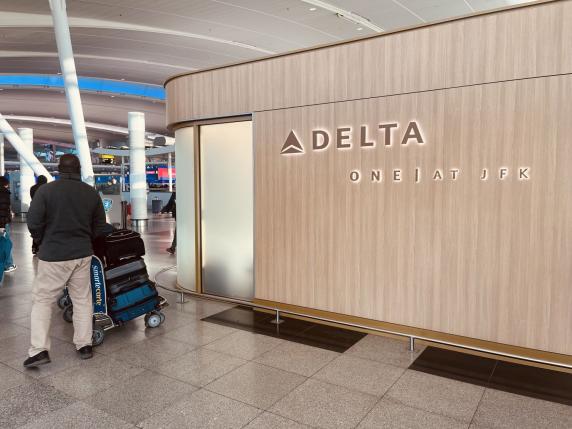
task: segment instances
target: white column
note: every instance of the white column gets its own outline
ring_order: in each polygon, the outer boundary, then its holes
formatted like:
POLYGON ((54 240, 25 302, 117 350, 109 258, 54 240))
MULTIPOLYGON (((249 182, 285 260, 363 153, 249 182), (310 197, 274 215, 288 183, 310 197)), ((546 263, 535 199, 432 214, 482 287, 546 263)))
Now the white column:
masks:
MULTIPOLYGON (((20 213, 27 213, 31 202, 30 189, 35 183, 34 172, 30 165, 25 160, 21 155, 20 158, 20 186, 19 193, 21 205, 20 213)), ((18 132, 25 146, 33 151, 33 130, 29 128, 19 128, 18 132)))
POLYGON ((196 290, 197 270, 202 269, 196 265, 196 244, 195 239, 196 235, 195 210, 195 170, 194 147, 194 127, 186 127, 175 130, 176 145, 175 150, 175 163, 177 174, 177 269, 177 284, 184 288, 196 290))
POLYGON ((69 114, 71 120, 73 135, 81 165, 82 179, 87 183, 94 185, 94 175, 87 135, 74 59, 70 34, 65 0, 49 0, 54 25, 56 40, 61 68, 64 82, 69 114))
POLYGON ((168 153, 168 186, 169 192, 173 192, 173 184, 172 165, 172 154, 170 153, 168 153))
POLYGON ((120 187, 122 192, 126 191, 125 190, 125 163, 124 158, 125 157, 121 156, 121 160, 120 179, 120 187))
POLYGON ((5 174, 5 166, 4 147, 4 136, 1 132, 0 135, 0 176, 4 176, 5 174))
POLYGON ((43 175, 50 181, 54 180, 52 176, 36 157, 33 152, 33 148, 28 147, 25 145, 20 137, 0 113, 0 130, 18 153, 31 167, 37 176, 43 175))
POLYGON ((140 112, 128 112, 128 119, 129 138, 130 154, 130 189, 131 211, 132 220, 137 221, 143 221, 148 219, 147 208, 146 170, 145 155, 145 123, 144 114, 140 112))

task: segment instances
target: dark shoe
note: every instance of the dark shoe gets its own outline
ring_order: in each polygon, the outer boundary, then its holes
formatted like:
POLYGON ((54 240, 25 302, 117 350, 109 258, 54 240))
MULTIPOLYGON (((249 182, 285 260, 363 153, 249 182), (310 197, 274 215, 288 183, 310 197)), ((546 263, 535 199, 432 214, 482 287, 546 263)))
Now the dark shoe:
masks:
POLYGON ((167 248, 166 251, 171 254, 174 254, 175 253, 175 249, 171 247, 169 248, 167 248))
POLYGON ((93 357, 93 355, 92 346, 84 346, 78 350, 79 355, 81 359, 89 359, 93 357))
POLYGON ((24 361, 23 366, 27 368, 31 368, 46 364, 51 362, 48 351, 43 351, 31 357, 29 357, 24 361))

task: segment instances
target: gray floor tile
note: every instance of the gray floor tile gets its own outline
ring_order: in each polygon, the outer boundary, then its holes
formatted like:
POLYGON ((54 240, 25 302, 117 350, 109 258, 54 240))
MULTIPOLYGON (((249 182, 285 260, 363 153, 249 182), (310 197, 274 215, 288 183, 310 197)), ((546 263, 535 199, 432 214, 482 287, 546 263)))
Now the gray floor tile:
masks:
POLYGON ((250 423, 243 429, 305 429, 310 427, 271 413, 265 412, 250 423))
MULTIPOLYGON (((62 320, 57 320, 52 323, 50 329, 50 336, 51 336, 68 343, 73 344, 74 327, 72 323, 68 323, 62 320)), ((61 313, 54 315, 54 319, 57 319, 61 317, 61 313)))
POLYGON ((335 352, 288 341, 267 352, 255 359, 256 362, 309 377, 340 355, 335 352))
POLYGON ((135 429, 135 426, 122 420, 94 408, 82 402, 77 402, 69 406, 58 410, 31 422, 20 428, 23 429, 76 429, 80 428, 101 429, 135 429))
POLYGON ((0 313, 0 321, 3 323, 11 322, 11 321, 25 317, 31 313, 31 303, 27 304, 19 304, 7 307, 0 313))
POLYGON ((112 354, 113 358, 123 361, 131 365, 144 367, 152 369, 191 351, 193 347, 187 344, 169 339, 162 336, 158 336, 126 347, 118 350, 112 354))
POLYGON ((146 331, 141 331, 137 329, 129 329, 125 326, 121 327, 118 327, 105 332, 105 336, 103 344, 102 344, 95 349, 99 353, 100 353, 112 356, 116 351, 129 345, 135 344, 145 340, 153 338, 154 337, 147 335, 146 331))
POLYGON ((470 422, 476 410, 484 391, 483 387, 411 370, 407 370, 392 388, 387 392, 386 396, 409 406, 450 417, 465 422, 470 422))
POLYGON ((25 424, 33 419, 38 419, 54 411, 72 404, 76 400, 58 391, 52 387, 44 385, 38 382, 34 382, 16 387, 0 392, 0 428, 14 428, 25 424))
POLYGON ((273 406, 269 411, 299 422, 315 427, 327 429, 336 428, 354 428, 372 408, 377 401, 376 397, 312 379, 311 378, 273 406))
POLYGON ((82 361, 79 356, 74 345, 53 338, 52 341, 50 352, 51 363, 35 368, 23 369, 23 361, 27 356, 28 345, 24 351, 24 355, 6 363, 16 370, 23 371, 27 375, 34 378, 44 378, 62 371, 69 368, 79 365, 82 361))
POLYGON ((11 337, 23 335, 24 336, 30 336, 29 330, 23 327, 13 323, 7 322, 5 323, 0 323, 0 340, 11 337))
POLYGON ((372 360, 391 365, 407 368, 417 357, 424 349, 424 347, 417 346, 415 352, 409 351, 407 342, 385 337, 374 335, 367 335, 344 353, 346 354, 372 360))
POLYGON ((178 328, 165 334, 165 337, 190 344, 194 346, 203 346, 224 337, 239 331, 238 330, 231 328, 207 322, 195 321, 194 323, 178 328))
POLYGON ((166 408, 184 396, 193 392, 196 388, 192 386, 149 371, 146 371, 120 384, 98 393, 83 400, 88 404, 107 413, 118 417, 125 421, 137 424, 154 414, 166 408))
POLYGON ((378 404, 374 408, 358 426, 359 429, 376 429, 381 428, 404 429, 467 429, 468 424, 440 415, 409 407, 390 400, 384 399, 378 404))
MULTIPOLYGON (((0 340, 0 362, 6 363, 11 361, 17 358, 21 358, 25 359, 28 350, 30 346, 30 335, 19 335, 5 338, 0 340)), ((54 342, 53 346, 57 346, 56 342, 54 342)))
POLYGON ((142 422, 139 427, 153 429, 157 428, 168 429, 191 428, 228 429, 241 428, 259 414, 260 410, 245 404, 205 390, 201 390, 185 397, 172 406, 142 422))
POLYGON ((134 376, 144 371, 144 369, 139 367, 135 367, 103 355, 95 355, 93 359, 81 361, 79 365, 45 378, 43 382, 50 385, 67 394, 76 398, 81 399, 85 398, 110 387, 121 383, 134 376))
POLYGON ((283 341, 272 337, 252 333, 244 331, 237 331, 237 332, 204 346, 208 349, 232 355, 247 360, 251 360, 274 348, 283 343, 283 341))
POLYGON ((0 392, 10 389, 14 387, 30 383, 34 381, 34 379, 4 364, 0 363, 0 392))
POLYGON ((306 380, 304 377, 298 375, 262 365, 256 363, 250 362, 220 378, 207 386, 206 389, 246 403, 265 410, 306 380))
POLYGON ((232 356, 201 348, 181 356, 169 363, 161 366, 155 370, 163 374, 191 384, 200 387, 204 386, 247 362, 245 360, 232 356))
POLYGON ((516 428, 521 429, 538 429, 542 428, 559 429, 572 429, 572 407, 560 404, 495 390, 487 389, 475 415, 474 422, 475 426, 479 428, 502 429, 516 428))
POLYGON ((168 307, 163 312, 165 315, 165 320, 158 328, 147 328, 145 325, 144 318, 142 317, 133 320, 126 324, 124 328, 135 329, 145 332, 148 337, 153 337, 165 334, 181 327, 182 327, 190 324, 197 320, 193 316, 178 312, 168 307))
POLYGON ((323 368, 312 377, 326 382, 342 386, 380 397, 398 380, 405 370, 402 368, 344 354, 323 368))
POLYGON ((171 305, 172 309, 191 315, 197 319, 201 319, 232 308, 234 305, 217 302, 203 299, 186 296, 185 298, 186 302, 183 304, 175 303, 171 305))

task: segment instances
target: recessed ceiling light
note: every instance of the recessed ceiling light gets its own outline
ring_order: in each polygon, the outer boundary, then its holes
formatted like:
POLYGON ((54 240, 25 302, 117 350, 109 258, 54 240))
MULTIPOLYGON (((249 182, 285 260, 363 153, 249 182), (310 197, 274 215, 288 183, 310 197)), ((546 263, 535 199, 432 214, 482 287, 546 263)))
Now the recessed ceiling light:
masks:
POLYGON ((312 11, 316 11, 318 9, 315 7, 313 7, 308 10, 312 11))
POLYGON ((361 31, 364 29, 362 27, 358 27, 357 30, 357 31, 361 31))

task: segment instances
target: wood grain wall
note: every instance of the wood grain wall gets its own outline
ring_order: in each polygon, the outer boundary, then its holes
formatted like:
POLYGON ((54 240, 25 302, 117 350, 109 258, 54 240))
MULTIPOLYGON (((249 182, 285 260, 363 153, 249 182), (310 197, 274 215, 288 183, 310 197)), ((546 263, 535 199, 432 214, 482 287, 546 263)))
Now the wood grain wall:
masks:
POLYGON ((572 75, 568 75, 444 90, 260 113, 255 115, 256 298, 549 351, 572 354, 572 171, 569 167, 572 160, 572 102, 572 75), (309 151, 312 130, 318 127, 335 135, 335 128, 345 126, 353 129, 353 149, 338 150, 331 146, 322 152, 309 151), (425 143, 401 145, 399 137, 388 148, 376 127, 381 122, 397 122, 402 125, 393 135, 402 136, 403 126, 413 119, 419 123, 425 143), (289 130, 294 130, 306 148, 305 155, 279 155, 289 130), (365 124, 378 145, 372 149, 359 148, 360 127, 365 124), (362 171, 361 183, 352 183, 348 177, 353 170, 362 171), (518 168, 529 167, 530 180, 519 180, 518 168), (381 183, 371 182, 371 170, 383 170, 381 183), (393 169, 402 169, 401 182, 392 181, 393 169), (492 174, 486 182, 480 179, 484 167, 492 174), (499 170, 508 167, 508 176, 500 181, 499 170), (421 181, 415 184, 415 168, 421 169, 421 181), (438 168, 445 180, 432 180, 438 168), (460 170, 456 180, 452 180, 451 168, 460 170))
POLYGON ((572 144, 572 0, 550 2, 463 19, 351 43, 176 78, 166 84, 168 121, 170 125, 207 118, 253 113, 255 152, 255 270, 256 298, 552 352, 572 355, 572 144), (311 151, 311 131, 317 128, 328 130, 333 138, 337 127, 352 127, 353 147, 342 151, 331 146, 320 153, 311 151), (399 139, 408 121, 419 123, 425 143, 401 145, 399 139), (307 149, 305 155, 283 156, 279 152, 292 129, 307 149), (400 122, 393 145, 385 147, 378 123, 400 122), (360 127, 365 124, 378 145, 372 149, 359 149, 360 127), (484 167, 498 178, 499 168, 509 168, 508 178, 479 180, 484 167), (371 170, 383 169, 383 183, 370 183, 371 170), (519 167, 530 167, 530 180, 517 180, 519 167), (364 176, 357 185, 349 180, 351 170, 360 170, 364 176), (402 182, 392 183, 390 175, 393 169, 402 169, 402 182), (437 168, 446 176, 444 181, 431 180, 437 168), (415 168, 421 168, 421 183, 414 183, 415 168), (460 169, 458 180, 451 180, 450 169, 460 169))
POLYGON ((174 124, 191 120, 244 114, 259 111, 452 87, 572 72, 572 0, 561 0, 489 14, 388 34, 358 42, 344 44, 206 72, 196 72, 167 82, 167 123, 174 124))

